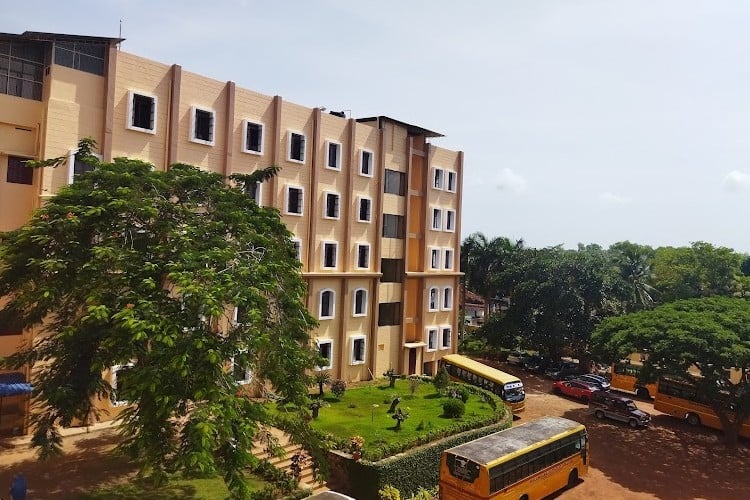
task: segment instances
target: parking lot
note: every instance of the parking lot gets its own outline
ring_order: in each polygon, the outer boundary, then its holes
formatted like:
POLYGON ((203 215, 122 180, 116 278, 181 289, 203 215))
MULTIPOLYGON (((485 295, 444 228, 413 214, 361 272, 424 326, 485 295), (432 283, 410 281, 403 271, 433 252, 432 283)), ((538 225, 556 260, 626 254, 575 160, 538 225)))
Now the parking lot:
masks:
POLYGON ((750 440, 741 440, 737 452, 729 452, 722 441, 720 432, 704 428, 692 428, 688 424, 654 410, 652 403, 636 400, 638 407, 652 415, 652 424, 649 428, 631 429, 627 424, 608 420, 598 420, 588 412, 588 406, 578 401, 553 394, 551 381, 512 365, 486 362, 523 379, 526 391, 526 409, 514 425, 545 415, 561 416, 584 423, 587 427, 590 439, 591 466, 588 474, 578 486, 553 496, 562 499, 693 499, 739 499, 750 498, 750 440))

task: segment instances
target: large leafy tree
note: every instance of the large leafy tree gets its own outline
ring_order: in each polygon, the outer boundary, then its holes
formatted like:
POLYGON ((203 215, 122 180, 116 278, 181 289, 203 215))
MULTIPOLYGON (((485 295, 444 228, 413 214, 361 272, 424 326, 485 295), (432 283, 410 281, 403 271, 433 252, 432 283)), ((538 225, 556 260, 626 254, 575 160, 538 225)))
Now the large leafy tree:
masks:
POLYGON ((25 226, 2 235, 0 243, 0 296, 7 298, 0 311, 0 319, 37 330, 34 343, 1 362, 5 367, 35 366, 34 395, 36 403, 33 442, 44 456, 61 451, 58 426, 99 417, 95 399, 113 397, 113 389, 102 372, 115 365, 130 366, 116 396, 131 403, 122 415, 122 449, 142 464, 145 471, 163 479, 171 471, 221 473, 236 496, 248 495, 243 470, 255 462, 250 450, 269 416, 264 406, 243 396, 228 367, 232 364, 251 369, 254 379, 291 403, 303 408, 309 380, 304 374, 316 361, 307 336, 314 323, 301 300, 306 292, 289 234, 275 209, 258 206, 242 188, 275 175, 275 167, 230 179, 186 165, 173 165, 166 171, 155 171, 150 164, 123 158, 101 165, 88 154, 90 143, 83 142, 78 156, 95 167, 47 201, 25 226))
POLYGON ((649 356, 641 373, 644 382, 654 382, 661 374, 686 378, 688 370, 699 370, 700 376, 695 381, 699 394, 708 401, 720 419, 728 444, 735 445, 741 424, 750 416, 750 301, 737 298, 712 297, 708 298, 681 300, 660 306, 654 309, 606 319, 597 328, 592 338, 592 343, 597 353, 604 359, 615 360, 637 351, 649 351, 649 356), (741 376, 731 379, 729 369, 741 370, 741 376))

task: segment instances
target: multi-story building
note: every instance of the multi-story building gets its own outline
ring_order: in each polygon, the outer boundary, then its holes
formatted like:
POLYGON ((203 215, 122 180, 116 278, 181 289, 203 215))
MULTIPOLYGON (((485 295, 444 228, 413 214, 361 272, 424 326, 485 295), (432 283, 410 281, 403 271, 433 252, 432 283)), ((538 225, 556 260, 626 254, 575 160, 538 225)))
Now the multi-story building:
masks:
MULTIPOLYGON (((162 169, 178 161, 225 174, 246 173, 274 164, 282 168, 276 178, 257 187, 252 194, 259 204, 278 208, 286 225, 294 233, 308 290, 307 307, 321 323, 311 336, 328 363, 332 377, 350 381, 371 379, 391 368, 403 374, 435 374, 438 359, 456 348, 463 153, 436 147, 428 142, 439 133, 383 116, 358 119, 303 106, 183 70, 181 66, 160 63, 118 50, 119 39, 29 32, 18 35, 0 34, 0 230, 11 230, 25 223, 32 211, 86 167, 75 162, 75 148, 80 137, 95 138, 104 162, 120 156, 142 159, 162 169), (65 155, 71 159, 64 168, 31 170, 21 166, 24 159, 45 159, 65 155)), ((18 332, 0 324, 0 357, 29 342, 34 332, 18 332)))

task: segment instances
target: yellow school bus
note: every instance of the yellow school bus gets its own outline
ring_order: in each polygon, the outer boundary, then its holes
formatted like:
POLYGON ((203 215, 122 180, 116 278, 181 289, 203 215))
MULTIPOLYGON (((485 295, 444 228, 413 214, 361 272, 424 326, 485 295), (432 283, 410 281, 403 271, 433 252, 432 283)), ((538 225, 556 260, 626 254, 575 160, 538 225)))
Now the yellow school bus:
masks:
POLYGON ((519 378, 505 372, 458 354, 451 354, 443 357, 440 361, 452 379, 468 383, 488 390, 499 396, 511 409, 513 413, 517 413, 525 409, 525 395, 523 384, 519 378))
POLYGON ((613 363, 611 370, 611 381, 610 379, 611 388, 634 393, 640 398, 649 399, 653 398, 657 391, 657 387, 655 383, 641 384, 637 380, 640 371, 644 365, 628 360, 613 363))
POLYGON ((588 440, 585 427, 580 423, 560 417, 544 417, 446 450, 441 457, 439 488, 441 500, 505 499, 510 500, 540 499, 562 488, 577 484, 580 477, 588 472, 588 440))

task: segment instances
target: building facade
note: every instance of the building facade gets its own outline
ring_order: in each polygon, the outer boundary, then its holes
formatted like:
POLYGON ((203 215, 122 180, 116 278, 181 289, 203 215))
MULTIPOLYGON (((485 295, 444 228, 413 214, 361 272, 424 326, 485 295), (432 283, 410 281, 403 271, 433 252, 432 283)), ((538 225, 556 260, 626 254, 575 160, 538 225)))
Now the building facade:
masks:
MULTIPOLYGON (((308 289, 307 306, 321 324, 311 334, 333 377, 349 381, 372 379, 391 368, 402 374, 435 374, 439 358, 456 350, 463 153, 439 148, 428 142, 440 134, 384 116, 357 119, 300 105, 183 70, 181 66, 160 63, 118 50, 118 39, 27 32, 20 35, 0 34, 0 232, 20 227, 45 200, 71 181, 84 165, 75 165, 75 149, 79 138, 94 137, 104 161, 121 156, 145 160, 161 170, 174 163, 186 163, 223 174, 246 173, 272 165, 281 167, 278 176, 250 191, 260 205, 276 207, 296 240, 308 289), (26 169, 22 162, 27 159, 45 159, 64 155, 70 158, 66 166, 54 169, 26 169)), ((33 339, 33 332, 16 332, 0 324, 0 357, 33 339)))

